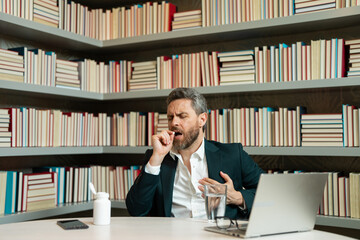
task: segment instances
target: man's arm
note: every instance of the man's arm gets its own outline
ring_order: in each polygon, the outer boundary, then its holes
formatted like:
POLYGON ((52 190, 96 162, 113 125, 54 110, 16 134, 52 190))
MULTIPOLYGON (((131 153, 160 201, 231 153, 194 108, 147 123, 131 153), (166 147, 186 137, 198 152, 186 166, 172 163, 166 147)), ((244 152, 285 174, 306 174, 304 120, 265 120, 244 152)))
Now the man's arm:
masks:
POLYGON ((130 215, 135 216, 143 216, 148 215, 153 206, 153 202, 155 197, 156 190, 160 183, 160 178, 159 173, 160 167, 165 157, 168 153, 171 150, 174 138, 174 132, 168 130, 164 130, 159 134, 152 136, 152 144, 153 150, 148 150, 145 155, 146 160, 139 176, 138 176, 126 197, 126 205, 130 215), (158 170, 155 173, 147 170, 146 165, 149 164, 158 170))
POLYGON ((145 159, 146 159, 145 163, 142 168, 142 171, 136 179, 133 185, 129 191, 126 197, 126 204, 129 214, 133 216, 146 216, 151 210, 155 193, 157 187, 160 183, 160 179, 159 175, 155 175, 151 174, 145 172, 145 167, 149 160, 152 154, 152 150, 148 150, 145 154, 145 159))

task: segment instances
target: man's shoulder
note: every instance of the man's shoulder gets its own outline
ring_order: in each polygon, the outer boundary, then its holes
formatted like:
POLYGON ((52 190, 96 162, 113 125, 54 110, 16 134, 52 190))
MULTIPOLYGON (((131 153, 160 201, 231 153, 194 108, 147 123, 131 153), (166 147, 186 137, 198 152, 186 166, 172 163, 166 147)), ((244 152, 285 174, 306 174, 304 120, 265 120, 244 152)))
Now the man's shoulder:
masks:
POLYGON ((213 147, 220 149, 220 150, 225 149, 233 149, 235 148, 242 149, 242 144, 240 143, 222 143, 217 141, 207 140, 206 141, 206 145, 204 146, 215 148, 213 147))

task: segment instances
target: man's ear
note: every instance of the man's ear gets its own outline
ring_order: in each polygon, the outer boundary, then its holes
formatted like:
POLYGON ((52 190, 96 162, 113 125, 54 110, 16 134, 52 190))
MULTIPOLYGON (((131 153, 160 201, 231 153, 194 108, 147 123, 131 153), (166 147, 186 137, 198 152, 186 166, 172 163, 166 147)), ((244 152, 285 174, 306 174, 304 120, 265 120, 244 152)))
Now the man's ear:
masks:
POLYGON ((199 122, 200 126, 199 127, 201 128, 205 125, 207 121, 208 115, 205 111, 203 114, 202 112, 199 116, 199 122))

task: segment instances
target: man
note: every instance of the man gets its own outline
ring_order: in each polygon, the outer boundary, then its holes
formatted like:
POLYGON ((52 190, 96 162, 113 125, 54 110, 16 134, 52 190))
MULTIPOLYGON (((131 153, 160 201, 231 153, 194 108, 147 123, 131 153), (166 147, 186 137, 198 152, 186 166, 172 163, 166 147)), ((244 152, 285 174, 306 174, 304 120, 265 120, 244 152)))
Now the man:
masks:
POLYGON ((178 88, 171 92, 167 100, 167 113, 169 130, 163 131, 159 134, 152 136, 152 150, 148 150, 145 154, 145 163, 143 169, 128 193, 126 203, 129 213, 134 216, 153 216, 206 218, 205 205, 203 197, 203 185, 209 183, 219 183, 227 185, 227 197, 226 216, 233 219, 248 217, 251 209, 256 189, 260 175, 263 171, 253 161, 243 149, 241 144, 224 144, 204 139, 205 127, 208 115, 207 103, 204 97, 195 90, 187 88, 178 88))

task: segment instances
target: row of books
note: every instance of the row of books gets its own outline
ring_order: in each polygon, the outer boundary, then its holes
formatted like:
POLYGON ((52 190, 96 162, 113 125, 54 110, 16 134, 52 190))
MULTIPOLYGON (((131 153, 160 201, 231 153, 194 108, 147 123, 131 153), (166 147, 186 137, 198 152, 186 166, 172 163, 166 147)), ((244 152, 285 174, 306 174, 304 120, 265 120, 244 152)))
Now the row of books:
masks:
POLYGON ((202 0, 203 22, 203 27, 214 26, 237 23, 251 21, 261 20, 282 17, 294 15, 294 7, 293 9, 294 0, 265 1, 257 0, 252 1, 248 0, 226 0, 222 1, 212 0, 202 0))
MULTIPOLYGON (((145 146, 151 143, 151 136, 168 127, 166 114, 154 112, 142 113, 138 112, 120 113, 109 115, 102 113, 95 114, 86 112, 63 112, 59 110, 48 110, 29 108, 11 108, 9 109, 0 109, 0 123, 2 127, 0 133, 0 146, 7 147, 44 147, 75 146, 145 146)), ((208 139, 227 143, 240 142, 245 146, 251 146, 266 147, 270 146, 281 147, 318 146, 359 147, 360 128, 359 123, 359 109, 351 105, 343 105, 343 113, 337 113, 307 114, 304 107, 287 108, 281 107, 277 108, 261 107, 210 110, 208 119, 206 135, 208 139)))
POLYGON ((336 78, 340 78, 345 76, 345 68, 346 64, 345 59, 345 50, 344 39, 336 39, 326 40, 323 39, 311 41, 310 45, 300 42, 289 45, 285 44, 279 44, 279 46, 263 46, 262 48, 256 47, 255 51, 256 83, 271 82, 277 82, 321 79, 336 78))
MULTIPOLYGON (((117 7, 110 9, 91 9, 88 7, 72 1, 62 0, 0 0, 0 11, 12 15, 41 23, 50 26, 55 27, 96 39, 105 40, 137 36, 171 31, 173 15, 176 13, 176 6, 170 3, 163 1, 148 2, 141 4, 136 4, 129 7, 117 7)), ((333 0, 312 0, 308 1, 300 0, 288 0, 266 1, 256 0, 252 1, 248 0, 203 0, 201 4, 202 11, 201 21, 196 20, 196 24, 192 22, 192 26, 200 26, 205 27, 266 19, 289 16, 296 14, 355 6, 360 4, 358 1, 333 0)), ((184 26, 190 23, 179 23, 184 26)), ((177 30, 179 26, 176 26, 172 29, 177 30)))
POLYGON ((52 208, 62 204, 71 203, 87 202, 94 199, 89 188, 89 182, 92 182, 98 192, 108 192, 111 200, 121 200, 125 199, 126 195, 140 171, 140 166, 91 166, 89 167, 46 167, 33 169, 28 172, 4 171, 0 171, 0 215, 9 214, 13 214, 17 212, 26 212, 52 208))
POLYGON ((340 78, 346 75, 346 66, 350 63, 348 76, 355 76, 359 69, 360 53, 356 53, 360 48, 360 40, 344 40, 335 38, 330 40, 313 40, 309 46, 301 41, 290 45, 282 44, 275 46, 269 46, 257 47, 253 50, 246 50, 227 52, 204 52, 158 57, 155 61, 140 62, 122 61, 96 62, 95 60, 87 59, 76 61, 62 60, 57 58, 56 53, 37 49, 30 50, 26 47, 13 48, 8 50, 0 48, 0 77, 6 80, 51 86, 55 86, 94 92, 105 93, 144 90, 169 89, 179 87, 193 87, 227 85, 231 84, 275 82, 307 80, 334 78, 340 78), (144 68, 143 64, 148 65, 149 70, 144 68), (350 51, 349 57, 345 59, 350 51))
POLYGON ((208 117, 206 137, 207 139, 226 143, 241 142, 245 146, 249 146, 268 147, 272 146, 281 147, 296 147, 301 146, 300 117, 305 111, 305 109, 299 106, 295 108, 279 108, 277 109, 268 107, 258 108, 251 108, 210 110, 210 113, 208 117))
MULTIPOLYGON (((328 180, 327 181, 324 189, 323 198, 318 211, 318 214, 328 216, 346 217, 355 218, 360 218, 360 208, 359 204, 360 198, 359 191, 360 177, 360 173, 351 172, 348 174, 344 174, 340 172, 326 172, 328 176, 328 180)), ((304 171, 277 171, 269 170, 268 173, 271 174, 300 174, 304 171)))
MULTIPOLYGON (((109 115, 102 113, 97 114, 85 112, 63 112, 59 110, 50 110, 27 108, 10 108, 8 111, 10 115, 11 137, 6 137, 7 141, 11 139, 11 147, 54 147, 65 146, 69 147, 78 146, 145 146, 147 143, 147 114, 138 112, 120 113, 109 115)), ((4 147, 9 147, 9 143, 7 143, 4 147)))
POLYGON ((158 89, 168 89, 180 87, 189 87, 212 86, 218 86, 219 84, 218 61, 217 52, 206 52, 195 53, 176 55, 170 56, 172 57, 162 56, 157 58, 158 76, 158 89))
POLYGON ((279 147, 297 147, 301 146, 305 147, 312 146, 359 147, 360 132, 359 113, 359 108, 352 105, 343 104, 342 113, 333 113, 309 114, 305 113, 305 108, 301 107, 291 108, 285 108, 279 107, 278 109, 266 107, 260 108, 223 109, 215 110, 211 110, 208 119, 207 130, 206 135, 208 139, 227 143, 240 142, 245 146, 249 146, 266 147, 270 146, 279 147))
POLYGON ((167 32, 171 31, 171 22, 176 11, 176 6, 170 3, 164 1, 158 2, 147 2, 143 4, 139 4, 133 5, 128 8, 124 7, 118 7, 104 10, 102 9, 91 9, 78 3, 72 2, 72 0, 69 4, 67 0, 59 0, 59 9, 60 21, 59 28, 62 29, 89 37, 101 40, 106 40, 138 36, 156 33, 167 32))

